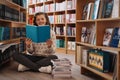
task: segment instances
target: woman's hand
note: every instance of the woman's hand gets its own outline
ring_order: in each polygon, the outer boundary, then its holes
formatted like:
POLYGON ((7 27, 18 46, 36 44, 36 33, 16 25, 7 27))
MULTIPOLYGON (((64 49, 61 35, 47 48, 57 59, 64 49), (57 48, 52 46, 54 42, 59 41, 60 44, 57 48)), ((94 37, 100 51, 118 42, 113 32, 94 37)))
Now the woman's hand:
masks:
POLYGON ((25 42, 27 47, 30 48, 30 43, 31 45, 32 41, 33 40, 26 38, 25 42))
POLYGON ((51 47, 53 43, 51 39, 48 39, 46 42, 46 43, 48 46, 49 49, 51 47))

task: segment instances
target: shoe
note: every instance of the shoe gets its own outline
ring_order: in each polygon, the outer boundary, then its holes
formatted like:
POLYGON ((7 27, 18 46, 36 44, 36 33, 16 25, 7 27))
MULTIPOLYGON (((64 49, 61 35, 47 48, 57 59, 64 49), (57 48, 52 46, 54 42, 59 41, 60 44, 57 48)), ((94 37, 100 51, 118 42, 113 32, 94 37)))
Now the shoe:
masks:
POLYGON ((28 70, 30 69, 25 66, 21 64, 19 64, 18 67, 18 71, 21 72, 28 70))
POLYGON ((52 67, 49 65, 50 66, 42 67, 38 70, 41 72, 47 73, 51 73, 52 71, 52 67))

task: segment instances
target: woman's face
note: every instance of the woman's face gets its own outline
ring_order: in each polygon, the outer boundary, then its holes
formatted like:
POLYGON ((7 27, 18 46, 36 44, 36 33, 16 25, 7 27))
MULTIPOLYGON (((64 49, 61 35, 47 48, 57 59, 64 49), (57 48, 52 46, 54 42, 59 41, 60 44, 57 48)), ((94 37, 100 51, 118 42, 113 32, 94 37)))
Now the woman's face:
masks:
POLYGON ((44 15, 37 15, 36 18, 36 22, 38 26, 41 25, 46 25, 46 21, 47 21, 44 15))

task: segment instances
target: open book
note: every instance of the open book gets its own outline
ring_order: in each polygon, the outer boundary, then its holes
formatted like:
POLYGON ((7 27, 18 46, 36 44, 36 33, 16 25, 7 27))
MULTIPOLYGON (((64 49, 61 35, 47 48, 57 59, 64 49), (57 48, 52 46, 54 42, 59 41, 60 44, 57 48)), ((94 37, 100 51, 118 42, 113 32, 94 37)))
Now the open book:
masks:
POLYGON ((49 38, 50 40, 50 26, 48 25, 37 26, 33 25, 26 25, 26 37, 30 39, 34 42, 38 43, 41 42, 46 42, 49 38))

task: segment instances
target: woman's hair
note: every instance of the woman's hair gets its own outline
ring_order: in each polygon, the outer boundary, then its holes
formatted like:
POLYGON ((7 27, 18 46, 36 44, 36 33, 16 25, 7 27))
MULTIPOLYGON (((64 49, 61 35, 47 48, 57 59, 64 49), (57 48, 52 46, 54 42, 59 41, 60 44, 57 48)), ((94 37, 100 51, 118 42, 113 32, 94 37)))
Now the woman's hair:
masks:
POLYGON ((50 22, 47 14, 43 12, 39 12, 35 14, 34 19, 33 21, 34 25, 38 26, 36 22, 36 17, 39 15, 44 15, 46 19, 46 25, 50 25, 50 22))

